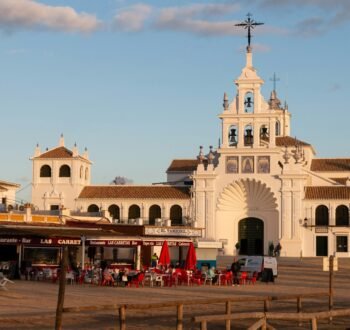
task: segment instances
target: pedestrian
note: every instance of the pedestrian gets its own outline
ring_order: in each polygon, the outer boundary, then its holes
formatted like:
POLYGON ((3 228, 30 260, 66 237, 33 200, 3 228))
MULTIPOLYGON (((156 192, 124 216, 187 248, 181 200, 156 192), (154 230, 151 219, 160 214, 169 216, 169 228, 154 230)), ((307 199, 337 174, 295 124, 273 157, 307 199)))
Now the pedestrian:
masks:
POLYGON ((280 252, 282 248, 281 244, 279 243, 278 243, 275 248, 274 251, 275 256, 278 257, 280 256, 280 252))

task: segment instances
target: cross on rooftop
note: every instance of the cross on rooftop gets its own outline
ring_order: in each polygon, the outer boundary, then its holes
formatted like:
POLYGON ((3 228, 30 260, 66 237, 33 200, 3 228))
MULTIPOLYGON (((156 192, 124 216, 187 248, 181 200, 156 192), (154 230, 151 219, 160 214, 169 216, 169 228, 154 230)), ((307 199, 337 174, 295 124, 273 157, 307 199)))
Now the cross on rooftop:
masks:
POLYGON ((252 18, 251 20, 252 14, 248 13, 247 16, 248 17, 245 21, 241 23, 235 24, 235 26, 243 27, 248 30, 248 36, 247 34, 248 42, 248 48, 250 48, 251 40, 251 30, 255 28, 255 26, 261 25, 265 24, 263 23, 255 22, 252 18))
POLYGON ((270 81, 273 81, 273 90, 276 91, 276 82, 281 80, 280 79, 280 78, 277 77, 276 74, 275 72, 272 78, 270 78, 270 81))

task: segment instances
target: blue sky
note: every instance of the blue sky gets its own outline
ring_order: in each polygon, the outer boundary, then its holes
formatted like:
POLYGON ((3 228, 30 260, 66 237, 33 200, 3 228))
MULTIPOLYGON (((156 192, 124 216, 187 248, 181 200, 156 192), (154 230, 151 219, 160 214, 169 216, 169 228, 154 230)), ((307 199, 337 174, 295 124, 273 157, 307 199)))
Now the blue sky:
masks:
MULTIPOLYGON (((277 86, 278 95, 283 100, 287 99, 293 118, 292 135, 313 144, 320 157, 350 157, 350 141, 348 98, 350 89, 348 56, 349 50, 349 39, 350 2, 346 0, 289 0, 191 1, 55 0, 0 0, 0 56, 1 64, 0 87, 1 131, 3 150, 1 160, 1 179, 20 183, 24 188, 31 180, 31 157, 38 142, 42 149, 55 147, 62 132, 70 149, 76 141, 81 152, 87 147, 93 163, 93 183, 107 184, 117 175, 125 176, 140 184, 165 181, 165 171, 173 158, 196 158, 199 146, 217 145, 220 134, 220 123, 216 116, 222 111, 222 98, 225 91, 232 100, 235 94, 234 79, 238 76, 245 61, 244 49, 246 42, 244 31, 235 28, 234 24, 245 19, 248 12, 252 12, 254 19, 266 24, 253 31, 254 65, 265 82, 263 93, 267 99, 273 85, 269 79, 275 71, 280 79, 277 86)), ((27 200, 29 188, 18 195, 27 200)))

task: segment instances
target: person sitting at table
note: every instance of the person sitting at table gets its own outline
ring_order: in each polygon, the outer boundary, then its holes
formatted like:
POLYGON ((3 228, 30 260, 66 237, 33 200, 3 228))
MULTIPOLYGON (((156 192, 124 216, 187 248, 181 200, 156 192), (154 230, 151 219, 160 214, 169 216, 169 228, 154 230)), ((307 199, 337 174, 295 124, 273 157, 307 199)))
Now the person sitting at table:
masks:
POLYGON ((206 275, 208 279, 211 279, 212 284, 215 284, 217 281, 218 280, 218 276, 215 272, 215 267, 213 266, 210 268, 209 268, 206 275))

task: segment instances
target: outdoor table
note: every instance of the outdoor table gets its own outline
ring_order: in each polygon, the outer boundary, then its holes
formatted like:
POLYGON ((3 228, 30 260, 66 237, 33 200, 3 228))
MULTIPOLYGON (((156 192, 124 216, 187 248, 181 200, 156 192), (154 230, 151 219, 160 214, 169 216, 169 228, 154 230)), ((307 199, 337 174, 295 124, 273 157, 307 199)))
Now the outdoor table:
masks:
POLYGON ((218 285, 221 286, 222 277, 223 278, 225 278, 225 274, 223 273, 219 273, 217 274, 218 276, 218 285))

